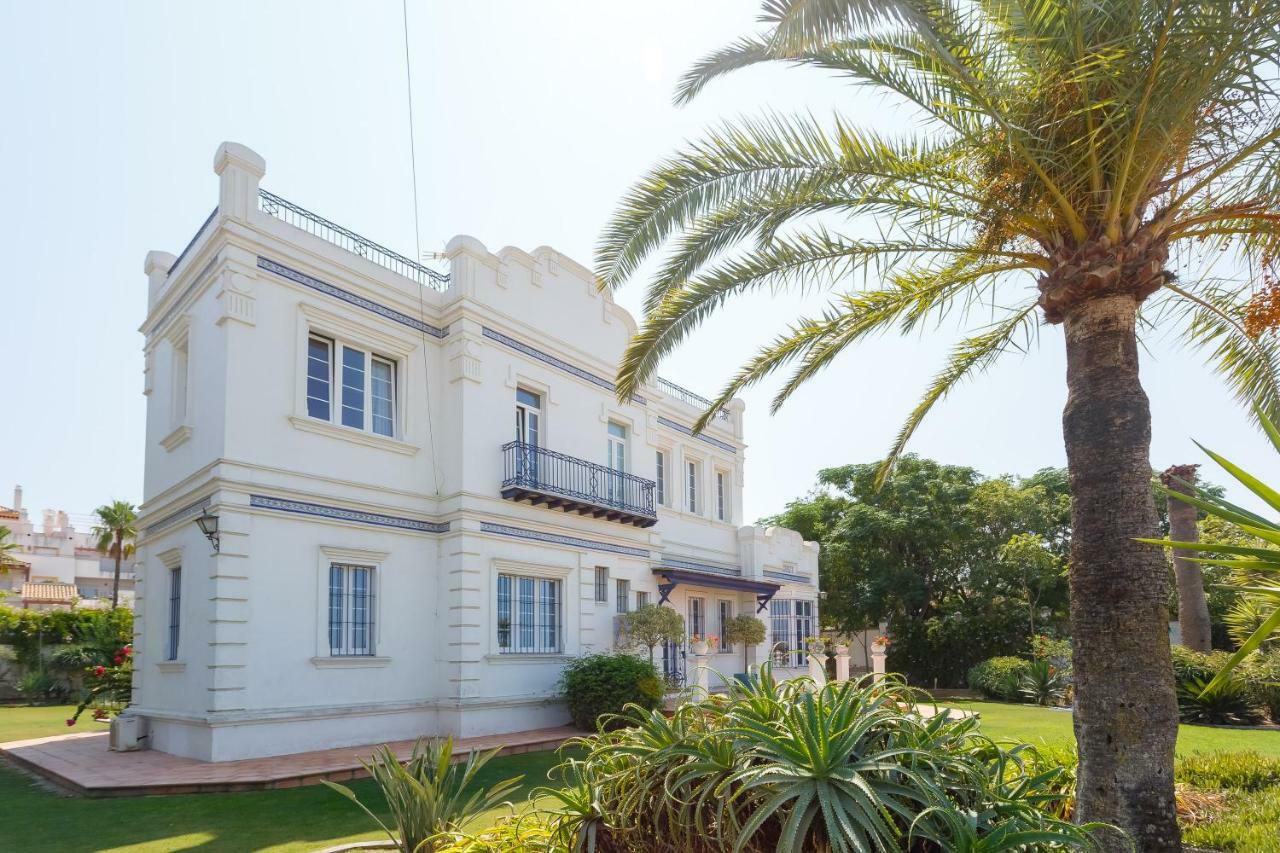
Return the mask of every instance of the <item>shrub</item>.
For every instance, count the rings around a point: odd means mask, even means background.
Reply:
[[[1254,693],[1256,702],[1266,710],[1272,722],[1280,724],[1280,649],[1256,653],[1245,658],[1241,665],[1240,675],[1250,686]]]
[[[562,678],[562,685],[572,720],[581,729],[594,730],[602,723],[601,716],[620,715],[629,703],[646,710],[656,709],[664,694],[663,684],[653,664],[631,654],[615,653],[591,655],[571,661],[566,665]]]
[[[1037,634],[1031,638],[1032,657],[1038,660],[1050,660],[1061,667],[1069,664],[1072,658],[1072,648],[1070,639],[1052,637],[1044,634]]]
[[[19,678],[16,685],[18,691],[30,704],[58,704],[66,701],[71,693],[64,680],[49,672],[37,670],[33,670],[26,673]]]
[[[1063,704],[1071,687],[1070,673],[1056,666],[1047,659],[1041,659],[1029,663],[1026,670],[1021,676],[1018,683],[1018,693],[1028,701],[1045,706]]]
[[[684,618],[672,608],[658,605],[646,605],[636,610],[619,616],[621,639],[624,643],[633,647],[642,647],[647,649],[650,663],[654,660],[654,648],[664,642],[683,642],[685,635]]]
[[[1211,679],[1193,677],[1177,685],[1177,698],[1180,717],[1183,722],[1194,723],[1236,725],[1247,725],[1261,722],[1263,715],[1248,684],[1234,675],[1230,675],[1211,690],[1206,690]]]
[[[481,769],[498,753],[497,749],[484,753],[471,750],[465,764],[453,764],[453,738],[428,741],[421,739],[415,744],[410,760],[403,764],[388,746],[381,747],[369,762],[361,762],[380,790],[395,827],[394,832],[346,786],[325,780],[323,784],[350,800],[366,812],[404,853],[434,853],[451,842],[441,834],[460,830],[475,817],[497,806],[518,786],[522,777],[504,780],[484,789],[478,789],[474,782]]]
[[[1175,779],[1202,790],[1227,790],[1253,791],[1280,785],[1280,758],[1264,756],[1254,751],[1222,752],[1196,753],[1177,760],[1175,767]]]
[[[1023,676],[1029,672],[1030,662],[1018,657],[1003,656],[990,658],[969,669],[968,680],[969,687],[979,691],[988,698],[1011,702],[1020,700],[1019,688]]]
[[[565,762],[551,774],[558,787],[536,791],[534,795],[556,797],[557,809],[544,813],[554,836],[569,843],[563,848],[629,853],[644,851],[737,851],[1026,849],[1093,849],[1090,829],[1056,819],[1039,808],[1059,770],[1029,776],[1017,754],[977,734],[977,719],[922,718],[916,710],[919,695],[894,678],[817,685],[805,678],[779,683],[765,664],[757,682],[731,684],[728,695],[709,702],[683,705],[671,717],[633,707],[626,714],[627,726],[577,739],[587,757]]]

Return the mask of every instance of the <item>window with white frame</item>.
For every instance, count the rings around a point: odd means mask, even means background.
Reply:
[[[637,610],[646,606],[649,604],[649,593],[646,591],[635,591],[635,605]]]
[[[727,624],[733,616],[733,601],[726,599],[719,599],[717,603],[717,629],[720,640],[720,646],[719,651],[722,653],[728,653],[732,651],[732,645],[726,637],[726,632]]]
[[[180,635],[181,613],[181,565],[169,568],[169,609],[168,618],[169,622],[166,649],[166,660],[176,661],[178,657]]]
[[[499,654],[555,654],[562,650],[561,580],[502,573],[497,576],[497,635]]]
[[[630,585],[629,580],[623,579],[617,579],[615,582],[616,588],[615,592],[617,613],[623,613],[628,612],[630,601]]]
[[[721,471],[717,471],[715,475],[716,495],[716,511],[717,519],[721,521],[727,520],[728,512],[727,507],[726,484],[727,477],[725,472]]]
[[[394,360],[333,338],[311,334],[307,346],[306,397],[307,413],[310,417],[389,437],[396,435],[397,366]]]
[[[347,656],[371,656],[375,654],[375,567],[335,562],[330,564],[329,573],[328,628],[330,655],[334,657]]]
[[[770,609],[773,647],[777,652],[781,643],[785,648],[785,652],[778,651],[778,656],[784,666],[797,667],[805,665],[805,653],[804,644],[807,637],[814,636],[814,605],[813,601],[778,599],[774,598],[770,603]]]
[[[688,623],[690,636],[706,637],[706,604],[705,599],[698,597],[688,597]]]
[[[609,575],[608,568],[597,566],[594,571],[594,602],[604,604],[608,602],[608,579]]]
[[[665,451],[658,449],[655,453],[655,498],[658,505],[666,506],[667,455]]]
[[[172,384],[172,424],[177,425],[185,424],[188,419],[189,393],[189,337],[185,333],[172,340],[173,352],[172,367],[173,371]]]
[[[699,462],[695,461],[687,461],[686,466],[686,472],[687,510],[691,513],[697,513],[699,505],[699,490],[698,483],[700,476],[701,467]]]

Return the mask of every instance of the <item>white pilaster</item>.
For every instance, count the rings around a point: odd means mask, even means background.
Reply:
[[[223,217],[248,223],[251,211],[257,210],[259,185],[266,169],[265,160],[250,148],[238,143],[228,141],[222,143],[217,150],[214,160],[214,171],[220,178],[218,211]]]

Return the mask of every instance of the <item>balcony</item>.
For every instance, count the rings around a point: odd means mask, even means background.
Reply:
[[[654,481],[561,453],[513,440],[503,446],[504,462],[503,498],[590,516],[644,528],[653,526],[657,521],[654,499]]]

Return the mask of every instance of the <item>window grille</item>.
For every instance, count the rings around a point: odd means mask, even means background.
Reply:
[[[497,635],[499,652],[503,654],[551,654],[561,652],[561,597],[559,580],[499,574],[497,588]]]
[[[373,567],[334,563],[330,567],[329,590],[329,639],[331,656],[366,656],[375,654],[375,605],[374,572]]]
[[[607,567],[596,567],[594,578],[594,600],[598,603],[607,603],[608,597],[607,589],[608,571]]]
[[[618,579],[616,582],[616,589],[615,593],[617,612],[622,613],[628,612],[630,594],[629,581],[624,579]]]
[[[177,660],[179,648],[181,600],[181,566],[170,569],[169,612],[169,626],[166,658],[171,661]]]

